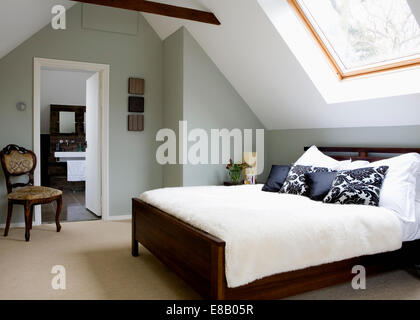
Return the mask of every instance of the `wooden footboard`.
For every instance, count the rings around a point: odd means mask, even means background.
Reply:
[[[276,299],[345,282],[350,282],[353,277],[352,268],[356,265],[363,265],[366,269],[367,275],[371,275],[388,270],[414,265],[420,255],[420,241],[406,242],[400,250],[376,255],[364,256],[294,271],[273,275],[236,288],[230,288],[226,287],[225,268],[225,242],[220,239],[187,224],[164,212],[138,199],[133,199],[132,204],[132,256],[138,256],[138,242],[139,242],[183,279],[200,294],[205,298],[217,300],[228,299]]]
[[[192,227],[186,224],[170,215],[147,204],[138,199],[133,199],[132,222],[132,256],[138,256],[138,242],[139,242],[195,289],[200,294],[205,298],[216,299],[224,299],[225,278],[224,269],[224,256],[225,242],[209,234]]]

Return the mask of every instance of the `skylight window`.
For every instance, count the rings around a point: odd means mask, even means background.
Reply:
[[[420,28],[406,0],[288,0],[293,5],[328,57],[341,79],[378,72],[420,65]]]

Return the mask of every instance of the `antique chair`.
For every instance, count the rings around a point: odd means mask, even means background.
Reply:
[[[62,191],[46,187],[37,186],[33,186],[34,182],[34,173],[37,163],[36,154],[31,151],[16,145],[9,145],[0,152],[1,162],[6,181],[8,196],[8,211],[6,225],[4,233],[5,238],[8,235],[12,214],[14,204],[19,204],[24,206],[25,220],[25,238],[28,242],[30,238],[30,230],[32,229],[33,209],[34,205],[46,204],[57,200],[56,223],[57,232],[60,232],[61,226],[59,222],[59,218],[62,207]],[[30,178],[27,183],[12,183],[11,177],[23,176],[26,175]],[[20,188],[14,191],[14,188]]]

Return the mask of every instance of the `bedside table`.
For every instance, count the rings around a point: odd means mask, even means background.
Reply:
[[[222,184],[225,186],[233,186],[244,185],[244,184],[243,180],[241,183],[237,184],[235,184],[229,181],[229,182],[226,181]]]
[[[231,182],[230,181],[228,182],[225,181],[223,184],[225,186],[234,186],[241,185],[245,185],[244,182],[243,180],[242,182],[238,184],[234,184]],[[257,182],[253,185],[258,184]]]

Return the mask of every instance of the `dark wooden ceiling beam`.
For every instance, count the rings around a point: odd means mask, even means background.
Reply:
[[[177,18],[191,20],[209,24],[220,25],[220,22],[214,14],[210,12],[202,11],[194,9],[182,7],[149,1],[141,0],[78,0],[78,2],[100,5],[143,12],[155,14]]]

